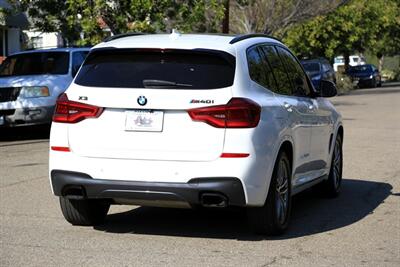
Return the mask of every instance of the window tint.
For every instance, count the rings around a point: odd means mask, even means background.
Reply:
[[[320,64],[316,62],[306,62],[308,63],[303,63],[303,66],[306,71],[311,72],[319,72],[320,70]]]
[[[78,52],[74,52],[72,58],[72,70],[75,70],[81,66],[84,60],[89,52],[90,51],[80,51]]]
[[[262,49],[263,53],[265,54],[273,72],[277,86],[274,91],[275,92],[279,94],[287,95],[291,95],[292,93],[292,87],[284,66],[281,60],[274,47],[272,46],[263,46]]]
[[[28,75],[51,74],[67,74],[69,66],[69,52],[37,52],[31,53],[21,54],[9,57],[3,63],[0,68],[0,76],[7,76]]]
[[[310,87],[309,87],[306,75],[302,69],[300,65],[292,54],[288,51],[287,50],[280,47],[277,47],[278,52],[284,63],[293,86],[292,94],[296,96],[306,96],[310,95]]]
[[[338,57],[334,58],[334,63],[344,63],[344,58],[342,57]]]
[[[205,51],[173,50],[114,49],[106,50],[91,52],[81,69],[74,83],[86,86],[108,87],[143,88],[184,89],[206,89],[221,88],[231,86],[233,83],[235,67],[235,58],[231,55],[223,52]]]
[[[265,57],[264,54],[260,54],[260,50],[256,47],[248,49],[247,56],[249,73],[252,80],[269,89],[274,91],[276,90],[276,86],[272,70]]]

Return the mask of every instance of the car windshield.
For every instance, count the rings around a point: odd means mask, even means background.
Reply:
[[[371,66],[369,65],[362,65],[358,66],[354,66],[349,68],[348,72],[352,73],[356,73],[363,72],[371,71]]]
[[[307,72],[319,72],[320,70],[320,64],[315,62],[307,62],[309,63],[304,63],[302,64],[304,68]]]
[[[35,52],[33,53],[27,53],[11,56],[6,59],[0,67],[0,76],[11,76],[30,75],[53,74],[67,74],[69,66],[69,52]]]
[[[89,55],[76,78],[75,83],[83,86],[102,87],[133,88],[183,89],[206,89],[221,88],[231,86],[233,83],[235,67],[235,59],[232,55],[222,52],[213,51],[179,50],[117,49],[108,49],[93,52]]]
[[[344,58],[340,57],[339,58],[335,58],[334,61],[336,63],[344,63]]]

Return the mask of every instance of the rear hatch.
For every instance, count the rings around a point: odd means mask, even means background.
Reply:
[[[235,67],[235,58],[231,55],[220,51],[198,50],[158,50],[136,49],[102,49],[91,53],[82,67],[73,85],[66,91],[70,100],[105,108],[98,118],[87,119],[69,126],[69,144],[73,152],[86,157],[151,160],[208,161],[218,158],[223,151],[225,128],[217,128],[205,123],[193,121],[186,110],[199,107],[226,104],[232,97],[231,87],[233,83]]]

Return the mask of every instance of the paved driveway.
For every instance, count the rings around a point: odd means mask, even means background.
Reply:
[[[31,128],[9,132],[0,131],[0,266],[59,266],[63,265],[78,266],[140,266],[144,265],[203,266],[280,266],[285,265],[308,266],[400,266],[400,87],[385,87],[387,88],[359,90],[351,95],[337,97],[332,100],[344,116],[345,129],[344,150],[345,164],[342,196],[336,199],[322,199],[312,190],[295,197],[291,228],[284,236],[270,239],[254,235],[248,229],[242,211],[200,211],[122,206],[113,206],[105,224],[97,227],[73,227],[64,221],[59,208],[57,199],[51,195],[47,177],[48,151],[47,129]]]

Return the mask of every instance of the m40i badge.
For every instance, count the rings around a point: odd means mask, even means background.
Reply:
[[[199,103],[204,104],[213,104],[214,102],[214,100],[206,100],[192,99],[190,102],[191,104],[195,104]]]

